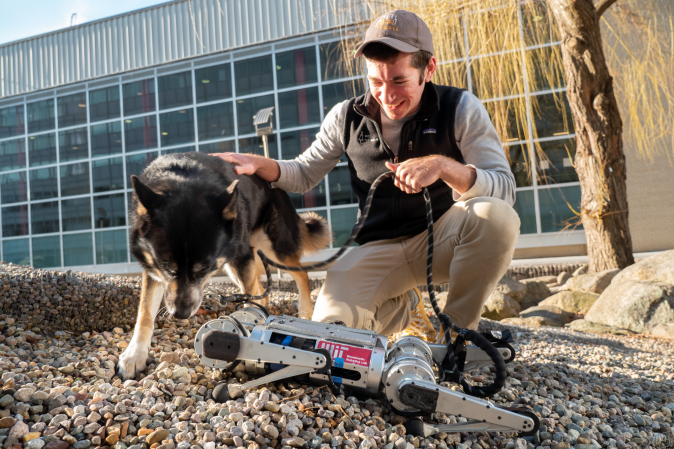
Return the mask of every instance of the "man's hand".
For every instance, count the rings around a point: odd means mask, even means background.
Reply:
[[[262,156],[248,154],[228,153],[216,153],[210,155],[218,157],[234,165],[235,173],[239,175],[251,175],[255,174],[267,182],[273,182],[278,181],[280,174],[280,169],[278,163],[272,159],[269,159]]]
[[[394,185],[398,187],[406,193],[419,193],[423,188],[428,186],[440,179],[446,182],[449,186],[460,194],[464,193],[472,187],[477,176],[475,170],[445,156],[439,155],[425,156],[427,157],[409,159],[399,164],[393,164],[386,162],[386,167],[395,172]]]

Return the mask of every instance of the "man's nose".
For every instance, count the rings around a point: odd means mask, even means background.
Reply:
[[[380,98],[382,102],[386,104],[393,104],[396,96],[395,93],[395,89],[394,89],[390,86],[389,86],[385,83],[384,83],[381,88],[380,92]]]

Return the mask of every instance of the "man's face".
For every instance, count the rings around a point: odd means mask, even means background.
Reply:
[[[400,53],[397,59],[391,63],[388,63],[366,60],[370,90],[382,109],[391,120],[398,120],[415,113],[417,111],[424,88],[425,83],[430,81],[436,67],[436,61],[434,56],[425,71],[424,82],[420,83],[420,75],[419,70],[411,65],[412,53]]]

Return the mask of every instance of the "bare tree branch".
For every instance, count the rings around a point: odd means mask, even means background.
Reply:
[[[617,0],[601,0],[595,5],[596,13],[598,18],[602,16],[602,15],[610,6],[614,4]]]

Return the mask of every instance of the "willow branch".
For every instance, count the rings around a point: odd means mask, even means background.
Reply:
[[[596,13],[598,18],[601,17],[606,10],[618,0],[601,0],[595,5]]]

